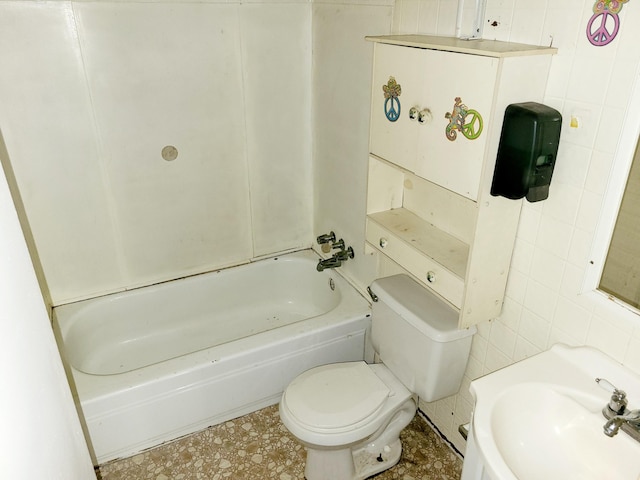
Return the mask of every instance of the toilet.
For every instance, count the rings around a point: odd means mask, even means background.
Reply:
[[[416,395],[428,403],[458,393],[468,359],[475,327],[464,330],[457,330],[458,312],[408,276],[401,274],[375,280],[370,288],[378,300],[373,303],[371,339],[375,351],[381,363],[347,362],[324,365],[305,371],[291,382],[284,392],[279,407],[281,420],[288,430],[305,446],[307,453],[305,476],[307,480],[361,480],[391,467],[398,462],[402,450],[399,435],[416,413]]]

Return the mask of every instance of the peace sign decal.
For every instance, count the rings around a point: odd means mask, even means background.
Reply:
[[[399,97],[401,94],[401,86],[396,81],[394,77],[390,76],[387,84],[382,87],[385,99],[384,106],[385,117],[390,121],[393,122],[397,121],[400,116],[401,108]]]
[[[483,128],[483,119],[479,112],[473,109],[469,109],[462,101],[460,97],[455,97],[452,112],[446,112],[445,117],[449,122],[445,129],[446,138],[451,141],[455,141],[457,137],[457,131],[460,131],[468,140],[474,140],[478,138],[482,132]]]
[[[593,8],[594,13],[587,24],[586,33],[588,39],[591,44],[595,46],[604,46],[609,44],[616,36],[619,30],[620,24],[620,20],[618,14],[623,6],[623,4],[629,0],[597,0]]]

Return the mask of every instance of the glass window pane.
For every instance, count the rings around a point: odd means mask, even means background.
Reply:
[[[633,161],[608,253],[600,283],[599,289],[622,300],[636,308],[640,308],[640,163],[638,146]]]

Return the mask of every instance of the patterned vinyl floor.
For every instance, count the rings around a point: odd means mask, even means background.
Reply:
[[[129,458],[116,460],[100,466],[97,473],[100,480],[190,480],[194,479],[213,480],[229,479],[234,480],[300,480],[304,479],[305,450],[289,433],[279,420],[278,405],[275,405],[154,448]],[[419,413],[401,434],[403,452],[399,463],[394,467],[371,478],[378,480],[448,480],[460,479],[462,462],[430,427]]]

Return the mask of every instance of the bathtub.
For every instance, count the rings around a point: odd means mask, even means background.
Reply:
[[[71,382],[75,387],[76,401],[84,419],[96,463],[132,455],[142,450],[276,403],[290,381],[306,369],[330,362],[364,359],[365,334],[370,324],[370,304],[335,271],[316,272],[317,254],[307,250],[227,269],[57,307],[54,311],[54,326]]]

